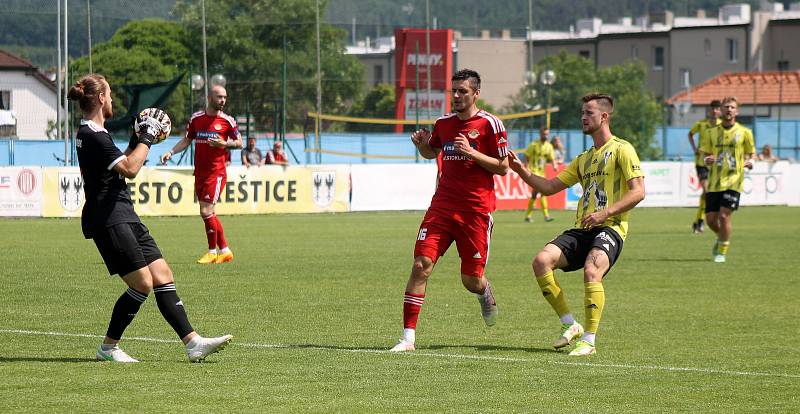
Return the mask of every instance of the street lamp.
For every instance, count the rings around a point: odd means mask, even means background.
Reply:
[[[227,82],[227,80],[224,75],[218,73],[218,74],[213,75],[210,79],[210,84],[216,86],[220,86],[225,87]]]
[[[549,69],[541,73],[539,81],[544,85],[547,86],[547,97],[546,120],[546,128],[550,129],[550,119],[551,111],[550,113],[551,103],[551,87],[556,81],[556,73],[552,70]]]

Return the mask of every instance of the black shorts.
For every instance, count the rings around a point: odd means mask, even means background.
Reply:
[[[144,224],[138,223],[125,223],[117,224],[95,232],[93,239],[111,275],[117,274],[123,276],[146,266],[162,257],[160,250]]]
[[[695,166],[698,179],[698,180],[703,181],[707,180],[709,175],[709,171],[708,167],[704,166]]]
[[[583,268],[584,264],[589,252],[593,248],[598,248],[606,252],[609,259],[609,271],[619,257],[621,253],[623,245],[623,241],[617,233],[609,227],[602,226],[586,230],[582,229],[569,229],[550,242],[561,250],[568,263],[562,270],[566,272],[570,272]]]
[[[713,212],[719,212],[720,208],[724,207],[734,211],[738,209],[740,200],[740,193],[732,190],[727,190],[720,192],[710,192],[706,193],[706,206],[705,211],[706,213]]]

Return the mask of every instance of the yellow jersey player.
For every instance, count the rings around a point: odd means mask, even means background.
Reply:
[[[709,131],[713,130],[719,123],[721,101],[717,100],[712,100],[709,105],[706,112],[706,118],[695,123],[691,128],[688,135],[689,141],[695,156],[695,165],[697,177],[702,191],[700,198],[696,216],[692,226],[694,233],[702,233],[704,230],[705,196],[707,190],[708,168],[705,164],[700,148],[704,139],[707,139]],[[693,138],[696,133],[697,141]]]
[[[754,136],[751,130],[736,122],[738,111],[738,103],[736,97],[727,97],[722,100],[721,111],[721,125],[713,129],[707,140],[701,143],[700,151],[703,153],[705,162],[709,167],[708,189],[706,195],[706,220],[709,227],[718,235],[712,250],[714,262],[725,263],[732,231],[732,212],[738,209],[741,194],[743,190],[744,168],[752,169],[755,152]]]
[[[540,130],[540,139],[531,143],[525,151],[528,167],[534,174],[545,177],[545,164],[550,163],[556,171],[554,148],[549,139],[549,129],[543,126]],[[531,197],[528,203],[525,219],[526,222],[532,222],[532,215],[536,199],[539,192],[536,187],[532,187],[532,192]],[[546,222],[554,221],[549,215],[547,197],[542,194],[540,198],[541,209],[544,216]]]
[[[605,301],[603,278],[619,257],[627,235],[629,211],[645,198],[644,178],[637,153],[630,143],[613,135],[610,130],[610,118],[613,111],[613,98],[605,94],[592,93],[583,97],[582,116],[583,132],[592,136],[593,146],[578,156],[556,177],[548,180],[533,173],[512,153],[509,166],[526,181],[544,194],[554,194],[578,183],[583,187],[583,194],[578,203],[575,226],[549,242],[534,258],[533,271],[544,297],[556,312],[562,324],[561,333],[552,346],[556,348],[565,347],[580,337],[570,355],[583,356],[596,354],[595,339]],[[556,268],[569,272],[583,268],[584,277],[585,328],[575,320],[567,305],[565,294],[553,275]]]

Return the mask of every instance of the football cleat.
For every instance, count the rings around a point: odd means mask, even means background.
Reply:
[[[533,220],[531,217],[530,217],[525,217],[524,221],[529,223],[534,221]]]
[[[411,342],[409,342],[403,339],[401,339],[394,347],[390,349],[390,352],[402,352],[415,351],[415,344]]]
[[[571,356],[587,356],[595,354],[596,350],[595,346],[584,340],[579,340],[574,349],[568,354]]]
[[[496,317],[498,313],[498,308],[491,289],[491,285],[487,284],[486,291],[484,294],[476,295],[481,308],[481,313],[486,325],[490,327],[496,324]]]
[[[197,261],[198,264],[211,264],[216,262],[217,254],[213,253],[207,252],[199,259]]]
[[[698,222],[696,221],[692,223],[692,230],[694,234],[697,234],[701,232],[698,229]]]
[[[703,220],[699,220],[697,223],[696,230],[697,233],[703,233],[704,231],[704,222]]]
[[[580,323],[576,322],[570,324],[562,324],[562,332],[561,336],[554,341],[553,346],[555,349],[559,349],[569,345],[575,338],[581,337],[584,333],[584,329]]]
[[[713,259],[715,263],[722,263],[726,262],[726,256],[722,254],[715,254]]]
[[[214,263],[218,264],[223,263],[230,262],[233,260],[234,256],[231,250],[230,252],[217,254]]]
[[[545,217],[544,221],[547,222],[551,222],[555,221],[555,219],[549,216],[547,217]]]
[[[195,338],[186,346],[186,352],[190,362],[202,362],[207,356],[217,352],[225,348],[226,345],[230,343],[233,337],[232,335],[224,335],[224,336],[212,338],[207,338],[199,337],[199,339]]]
[[[102,346],[98,346],[96,353],[96,361],[110,361],[115,362],[130,363],[139,362],[139,361],[125,353],[117,344],[111,349],[107,351],[103,350]]]
[[[719,243],[717,239],[712,247],[712,255],[715,256],[719,255],[719,250],[718,252]]]

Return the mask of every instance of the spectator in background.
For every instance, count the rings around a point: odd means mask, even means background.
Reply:
[[[759,153],[757,157],[759,161],[763,161],[772,162],[778,161],[780,158],[774,155],[772,151],[772,148],[770,144],[765,144],[762,148],[761,152]]]
[[[243,165],[249,168],[251,166],[260,166],[264,164],[264,158],[260,150],[256,146],[256,138],[248,138],[247,142],[247,146],[241,150],[241,160]]]
[[[551,141],[553,147],[554,153],[554,160],[557,165],[564,163],[566,154],[565,149],[559,137],[560,136],[554,136]]]
[[[273,145],[273,149],[267,152],[265,159],[265,164],[285,165],[289,165],[288,158],[282,148],[282,141],[276,140]]]

